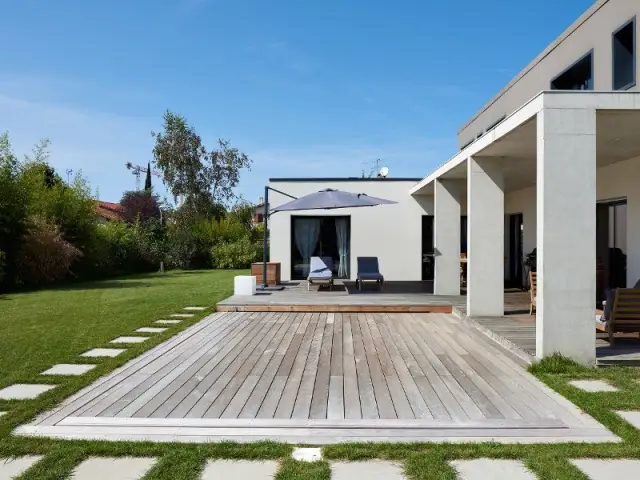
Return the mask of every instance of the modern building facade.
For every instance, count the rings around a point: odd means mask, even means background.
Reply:
[[[636,0],[599,0],[459,130],[460,152],[417,183],[372,179],[368,185],[330,182],[273,182],[295,196],[331,187],[397,200],[399,204],[362,211],[340,212],[350,218],[350,272],[352,277],[354,256],[377,255],[390,280],[424,280],[422,255],[429,247],[422,226],[431,222],[434,289],[435,294],[459,294],[461,253],[467,256],[467,313],[471,316],[501,316],[504,312],[504,281],[525,282],[522,266],[524,255],[536,249],[538,283],[536,329],[538,358],[558,352],[590,365],[595,359],[594,307],[606,288],[633,285],[640,276],[640,93],[636,82],[639,74],[637,58],[640,3]],[[273,216],[271,235],[271,256],[279,262],[292,257],[292,219]],[[286,200],[273,198],[274,207]]]

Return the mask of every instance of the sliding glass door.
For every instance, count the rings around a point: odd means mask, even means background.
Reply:
[[[350,275],[350,216],[291,216],[291,279],[306,279],[308,275],[310,258],[314,256],[331,258],[334,277],[348,279]]]

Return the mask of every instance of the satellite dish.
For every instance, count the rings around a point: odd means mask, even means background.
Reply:
[[[387,168],[386,166],[381,168],[378,174],[378,177],[386,178],[388,176],[389,172],[388,166]]]

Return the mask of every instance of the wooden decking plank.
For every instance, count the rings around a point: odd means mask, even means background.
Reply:
[[[85,411],[103,400],[105,395],[112,395],[116,389],[120,395],[127,386],[122,386],[122,382],[129,379],[141,371],[156,368],[158,357],[164,360],[171,359],[176,355],[192,346],[189,342],[195,335],[204,332],[223,330],[233,323],[234,314],[222,314],[223,317],[212,318],[208,317],[182,332],[175,337],[134,359],[97,382],[82,390],[62,403],[60,407],[38,420],[43,423],[52,424],[71,414],[77,415],[81,412]]]
[[[415,418],[414,412],[411,406],[397,373],[390,355],[375,320],[374,314],[367,314],[366,316],[368,325],[371,333],[376,351],[381,364],[397,416],[402,419],[411,418]]]
[[[258,345],[246,358],[238,370],[234,373],[233,366],[230,366],[229,371],[225,372],[225,376],[231,376],[230,380],[210,406],[203,416],[207,418],[237,418],[239,414],[253,393],[258,383],[265,374],[267,369],[282,343],[290,341],[297,329],[303,316],[302,314],[291,314],[288,322],[282,323],[278,329],[272,329]]]
[[[354,341],[352,329],[351,314],[343,314],[343,349],[342,347],[343,356],[344,406],[345,418],[352,419],[357,419],[362,418],[356,366],[356,360],[354,350]]]
[[[374,390],[379,419],[393,419],[398,418],[391,396],[388,384],[378,357],[369,326],[369,323],[366,314],[358,314],[358,322],[362,336],[365,353]]]
[[[291,365],[291,369],[287,372],[281,365],[275,378],[266,395],[265,399],[255,418],[290,418],[293,408],[304,370],[305,365],[319,318],[319,314],[309,313],[309,322],[303,337],[299,348]]]
[[[332,344],[334,333],[334,323],[326,322],[320,351],[320,355],[315,376],[315,381],[309,414],[309,418],[326,418],[328,404],[331,362]]]
[[[251,371],[255,365],[259,365],[258,371],[266,365],[288,329],[295,320],[299,314],[291,313],[285,321],[276,316],[273,327],[265,337],[261,339],[257,346],[249,346],[240,351],[236,359],[228,365],[224,372],[201,399],[186,416],[191,418],[200,417],[217,418],[221,415],[246,379],[237,374],[243,375],[247,370]],[[256,358],[257,362],[253,365],[248,365],[240,372],[246,360],[251,357]],[[247,388],[251,388],[255,379],[250,379]]]
[[[376,400],[374,390],[367,359],[357,314],[351,314],[349,317],[353,341],[354,358],[358,385],[358,391],[362,418],[367,419],[375,419],[379,418]]]
[[[389,319],[387,314],[377,314],[374,316],[377,325],[382,334],[383,339],[391,358],[398,376],[415,418],[433,419],[433,416],[429,410],[420,390],[413,377],[405,361],[404,355],[408,360],[411,355],[407,349],[400,352],[400,347],[405,347],[403,343],[396,343],[397,335],[393,331],[393,325],[390,325]],[[413,358],[410,359],[414,373],[418,373],[419,368]]]
[[[219,392],[226,384],[223,378],[229,366],[244,352],[250,352],[267,336],[272,329],[280,327],[281,323],[273,321],[278,314],[263,314],[256,319],[260,326],[257,332],[245,338],[239,343],[225,356],[209,362],[197,376],[191,380],[191,391],[183,392],[174,400],[170,399],[167,409],[173,407],[171,411],[165,414],[173,417],[184,417],[189,416],[197,418],[201,417]],[[153,416],[162,415],[166,410],[163,404],[163,408],[154,413]],[[279,320],[288,319],[288,313]],[[215,385],[215,392],[210,391]]]
[[[343,359],[342,353],[343,347],[342,329],[343,321],[343,313],[336,313],[335,315],[331,355],[330,369],[329,392],[327,406],[327,418],[332,419],[345,419],[344,390]]]
[[[260,378],[256,386],[238,416],[241,418],[255,418],[262,406],[272,412],[276,410],[279,396],[266,397],[274,381],[279,386],[278,391],[282,394],[282,389],[286,383],[286,378],[289,374],[311,319],[311,314],[299,314],[295,322],[290,328],[290,330],[280,344]],[[283,366],[282,372],[287,376],[277,375]],[[267,406],[264,402],[268,402]]]
[[[403,357],[420,392],[433,418],[440,419],[450,419],[451,417],[431,384],[432,380],[441,384],[441,388],[447,389],[431,367],[423,368],[426,361],[424,356],[404,327],[405,317],[401,316],[387,316],[387,323],[390,332]]]
[[[248,320],[238,323],[231,323],[222,327],[203,331],[202,336],[195,344],[181,345],[157,357],[147,365],[131,375],[122,378],[120,382],[112,387],[107,394],[100,397],[99,401],[92,402],[76,413],[79,415],[90,416],[100,415],[109,416],[115,415],[145,394],[147,400],[157,392],[162,390],[168,378],[179,374],[188,368],[192,363],[212,349],[220,348],[225,339],[234,338],[249,324]],[[203,339],[212,334],[216,334],[219,339],[212,344]]]

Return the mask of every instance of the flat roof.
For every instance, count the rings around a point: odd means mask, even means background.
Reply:
[[[355,177],[301,177],[297,178],[293,177],[294,178],[270,178],[269,181],[274,183],[279,182],[354,182],[417,182],[422,180],[422,177],[373,177],[369,178]]]

